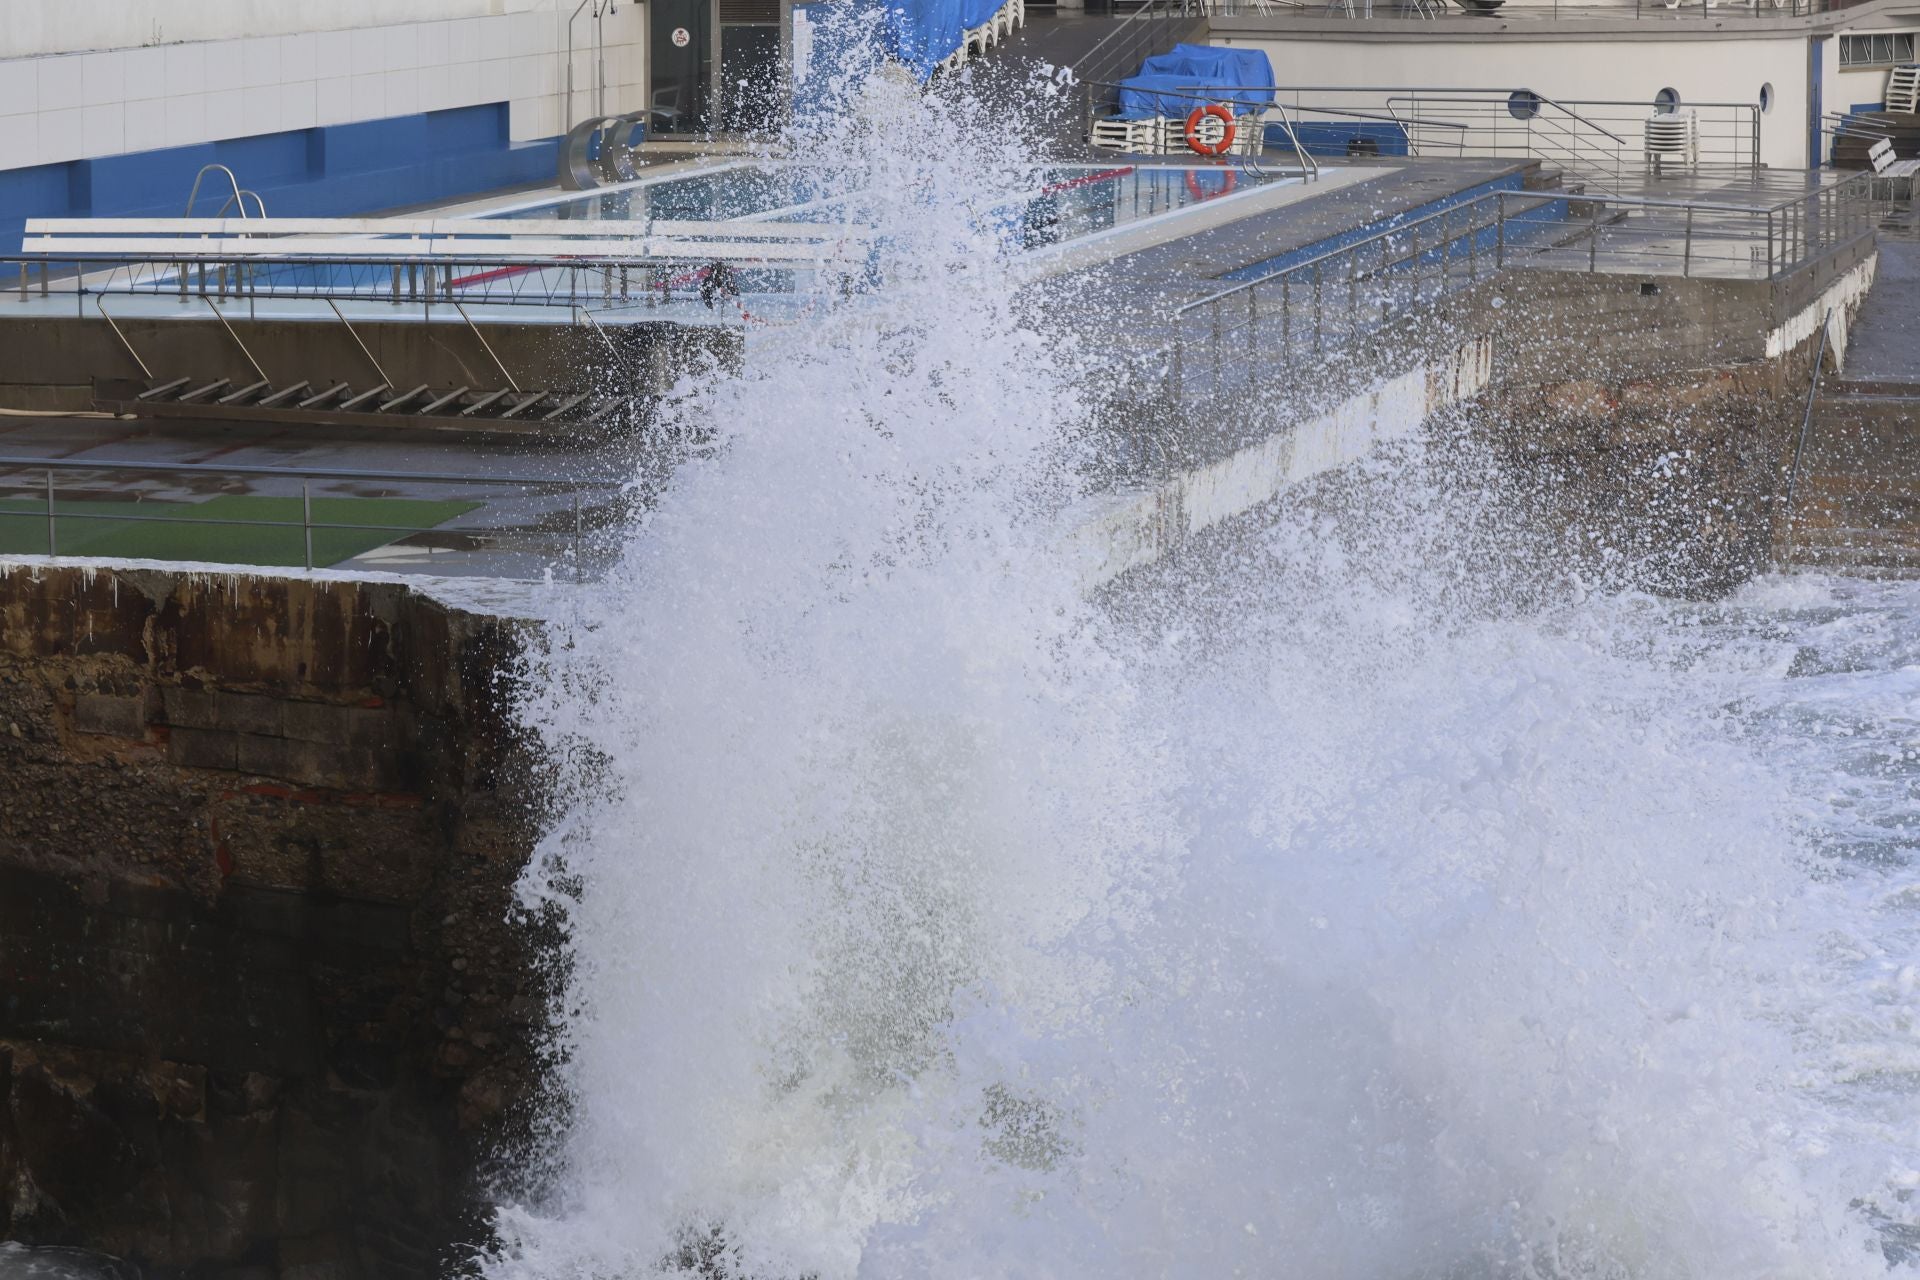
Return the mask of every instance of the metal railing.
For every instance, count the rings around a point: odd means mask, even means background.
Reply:
[[[1532,21],[1621,21],[1765,19],[1802,18],[1846,9],[1865,0],[1676,0],[1511,0],[1455,0],[1450,17]],[[1432,16],[1433,6],[1420,0],[1195,0],[1209,16],[1232,18],[1304,18],[1361,21],[1380,19],[1424,19]]]
[[[702,298],[711,262],[637,264],[624,259],[554,261],[549,259],[290,258],[250,257],[191,261],[0,258],[0,298],[25,303],[71,297],[75,315],[86,316],[89,300],[118,297],[198,307],[209,301],[234,304],[247,319],[273,318],[288,311],[275,303],[364,303],[355,315],[373,318],[404,313],[462,323],[458,306],[545,308],[573,313],[586,309],[643,309]],[[794,269],[742,269],[736,276],[759,292],[790,292],[794,287]]]
[[[321,567],[384,549],[377,566],[383,571],[481,572],[494,577],[539,579],[557,571],[579,579],[588,573],[594,533],[625,518],[627,495],[622,483],[550,477],[488,476],[0,456],[0,553],[210,561],[266,567]],[[440,515],[440,519],[384,522],[329,518],[329,505],[370,499],[461,506],[508,516],[481,524],[469,508]],[[220,510],[204,501],[209,481],[224,484],[227,496],[256,500],[236,513],[199,515],[195,509]],[[115,532],[135,529],[154,544],[150,556],[120,540],[105,550],[88,551]],[[203,535],[202,554],[180,553],[188,529]],[[421,554],[413,561],[391,554],[397,544]],[[191,491],[192,501],[169,497]]]
[[[1285,265],[1178,308],[1171,317],[1172,347],[1168,368],[1169,392],[1179,400],[1195,381],[1217,390],[1253,382],[1293,360],[1330,351],[1492,273],[1516,266],[1545,270],[1771,280],[1873,230],[1870,189],[1864,174],[1783,202],[1748,204],[1515,191],[1489,193],[1392,226],[1366,238]]]
[[[1529,90],[1448,92],[1414,90],[1388,96],[1384,107],[1405,132],[1410,154],[1417,156],[1449,155],[1459,157],[1535,159],[1560,165],[1567,174],[1617,187],[1625,169],[1630,148],[1640,144],[1630,125],[1625,135],[1590,117],[1578,105],[1544,97]]]
[[[1075,78],[1084,85],[1097,85],[1110,90],[1105,106],[1111,107],[1110,83],[1134,72],[1145,58],[1168,51],[1183,38],[1204,28],[1204,9],[1199,0],[1149,0],[1117,24],[1116,28],[1073,64]]]
[[[1345,124],[1375,133],[1371,143],[1384,154],[1401,144],[1412,156],[1535,160],[1559,166],[1571,176],[1616,189],[1642,168],[1646,155],[1643,129],[1658,108],[1647,102],[1551,99],[1529,89],[1384,86],[1196,85],[1150,91],[1183,105],[1271,96],[1272,105],[1261,112],[1260,125],[1299,122],[1310,136],[1317,126]],[[1757,103],[1698,103],[1681,107],[1694,115],[1699,158],[1686,169],[1732,171],[1747,177],[1760,172],[1761,114]],[[1118,85],[1087,86],[1087,129],[1117,102]]]

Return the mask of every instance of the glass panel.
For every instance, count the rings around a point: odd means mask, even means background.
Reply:
[[[1888,35],[1873,35],[1872,40],[1872,62],[1891,62],[1893,58],[1893,44],[1892,37]]]

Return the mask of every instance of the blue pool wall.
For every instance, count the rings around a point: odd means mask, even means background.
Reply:
[[[495,189],[555,180],[561,139],[511,142],[506,102],[0,171],[0,256],[18,252],[25,220],[40,217],[180,217],[196,174],[205,164],[224,164],[234,171],[243,187],[260,193],[270,216],[348,216],[451,199]],[[220,174],[208,174],[195,213],[211,217],[231,191]]]

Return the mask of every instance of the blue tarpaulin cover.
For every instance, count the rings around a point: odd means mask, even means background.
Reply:
[[[960,47],[969,26],[968,13],[979,0],[883,0],[865,0],[885,9],[883,27],[886,51],[913,71],[923,80],[929,77],[936,65]]]
[[[1212,92],[1205,95],[1208,100],[1233,104],[1237,109],[1254,110],[1272,104],[1274,80],[1270,62],[1265,52],[1253,49],[1177,44],[1172,51],[1145,59],[1137,75],[1122,82],[1122,112],[1126,111],[1126,87],[1143,77],[1173,76],[1173,82],[1155,80],[1147,88],[1203,88],[1230,87],[1234,92]],[[1196,98],[1176,113],[1183,116],[1200,103]],[[1159,111],[1152,114],[1174,115],[1174,111]]]
[[[1137,74],[1122,81],[1120,86],[1118,117],[1126,119],[1146,119],[1160,117],[1185,117],[1196,107],[1203,105],[1203,101],[1190,90],[1198,83],[1192,76],[1162,72]]]
[[[985,24],[1006,0],[827,0],[795,5],[796,20],[809,32],[805,75],[796,75],[796,97],[803,100],[820,93],[820,88],[838,72],[860,64],[862,52],[883,54],[909,68],[922,81],[963,43],[966,31]],[[877,48],[863,51],[869,30]]]

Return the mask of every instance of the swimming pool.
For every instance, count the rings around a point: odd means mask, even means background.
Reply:
[[[188,280],[165,252],[132,267],[109,288],[128,294],[205,294],[221,300],[336,300],[432,308],[454,303],[482,307],[585,309],[604,314],[691,300],[713,313],[718,295],[798,299],[871,287],[882,275],[898,203],[862,186],[862,176],[849,169],[782,161],[733,159],[672,166],[651,177],[588,193],[545,192],[502,207],[410,219],[356,220],[340,227],[289,226],[284,254],[270,251],[276,237],[270,222],[245,239],[245,261],[187,266]],[[1051,272],[1070,258],[1125,252],[1146,242],[1128,233],[1145,227],[1148,241],[1184,235],[1183,215],[1301,182],[1300,174],[1230,160],[1219,164],[1141,163],[1055,166],[1033,172],[1027,188],[983,192],[971,215],[1009,257]],[[204,237],[193,242],[193,253],[206,255]]]

